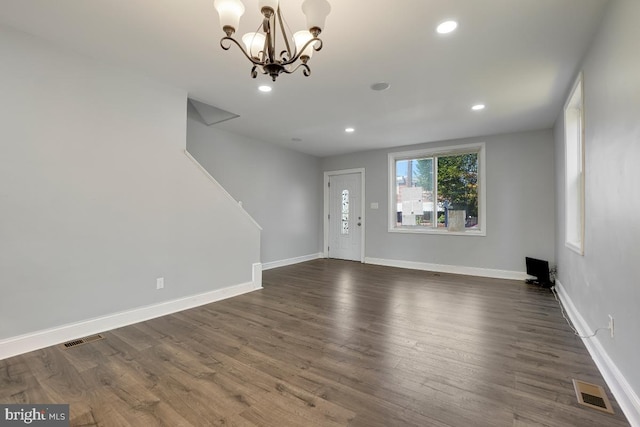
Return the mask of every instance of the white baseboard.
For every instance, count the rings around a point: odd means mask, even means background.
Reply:
[[[300,263],[325,257],[322,253],[315,253],[317,254],[312,254],[293,258],[276,261],[264,263],[262,265],[262,270],[267,270],[271,269]]]
[[[261,264],[257,263],[253,267],[254,274],[253,281],[191,296],[103,316],[83,321],[38,331],[6,339],[0,340],[0,360],[68,341],[122,327],[218,301],[261,289]],[[256,277],[255,271],[259,271],[260,276]]]
[[[582,340],[603,377],[632,427],[640,427],[640,399],[608,354],[601,343],[597,335],[592,338],[583,338]],[[576,329],[581,335],[585,336],[594,334],[592,330],[577,309],[566,291],[560,282],[556,280],[555,286],[559,297],[566,312]]]
[[[365,263],[386,266],[428,271],[476,276],[503,279],[524,280],[530,277],[527,274],[522,272],[462,266],[435,264],[409,261],[384,259],[365,257]]]

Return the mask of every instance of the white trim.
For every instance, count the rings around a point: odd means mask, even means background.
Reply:
[[[411,228],[411,226],[404,226],[406,227],[389,229],[388,232],[393,233],[418,234],[448,235],[469,236],[486,237],[486,232],[479,230],[475,230],[471,229],[466,231],[456,232],[451,231],[451,232],[446,229],[434,228]]]
[[[636,393],[610,357],[602,345],[598,336],[591,338],[582,338],[584,344],[630,424],[634,427],[640,427],[640,398]],[[577,331],[582,335],[592,335],[593,332],[586,321],[579,312],[566,291],[560,282],[556,280],[555,287],[566,312]]]
[[[323,257],[328,259],[329,255],[327,249],[329,245],[329,221],[328,217],[329,213],[329,178],[333,176],[359,173],[361,181],[361,222],[362,226],[361,235],[360,262],[365,263],[366,208],[366,190],[365,185],[366,181],[364,168],[355,168],[353,169],[330,171],[324,171],[324,191],[323,228]]]
[[[261,289],[261,265],[257,263],[253,267],[254,274],[253,281],[195,295],[115,313],[95,318],[38,331],[18,336],[0,340],[0,360],[65,342],[74,339],[99,333],[163,316],[236,296]],[[256,271],[260,272],[259,277],[254,276]]]
[[[486,146],[485,142],[478,142],[478,143],[432,148],[428,148],[417,150],[388,153],[388,168],[387,172],[388,178],[388,232],[426,234],[450,235],[469,236],[479,236],[483,237],[487,235],[486,194]],[[397,201],[395,197],[395,189],[397,174],[395,167],[397,160],[404,160],[424,156],[436,156],[462,154],[463,153],[478,152],[478,173],[479,189],[478,200],[479,230],[470,230],[462,232],[450,232],[445,229],[431,228],[424,227],[420,229],[396,226],[397,216]],[[437,176],[437,170],[434,175]]]
[[[463,266],[437,264],[409,261],[372,258],[366,257],[364,263],[386,266],[419,270],[475,276],[501,279],[522,280],[529,278],[527,274],[523,272],[514,271]]]
[[[321,258],[323,258],[323,253],[316,253],[287,259],[264,263],[262,265],[262,271],[267,270],[275,268],[287,266],[300,263],[309,261]]]
[[[581,256],[584,256],[584,251],[582,245],[580,245],[570,242],[566,241],[565,243],[565,247]],[[565,220],[566,222],[566,217]]]
[[[185,149],[184,152],[185,156],[194,163],[203,174],[213,183],[217,186],[220,191],[236,206],[237,206],[239,211],[245,216],[260,230],[262,230],[262,228],[248,212],[242,207],[242,203],[234,199],[226,190],[190,153]]]
[[[255,289],[262,289],[262,277],[263,265],[260,263],[256,263],[252,264],[252,282]]]

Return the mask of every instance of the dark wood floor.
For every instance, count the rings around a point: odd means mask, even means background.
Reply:
[[[69,349],[53,347],[0,361],[0,403],[70,403],[72,426],[346,426],[595,426],[629,426],[580,340],[567,328],[551,292],[518,282],[397,269],[332,260],[319,260],[264,272],[264,290],[104,333],[107,339]],[[617,415],[610,415],[577,405],[571,379],[580,379],[605,386]]]

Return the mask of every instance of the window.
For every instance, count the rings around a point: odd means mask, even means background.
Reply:
[[[486,235],[484,169],[485,145],[476,144],[389,154],[389,176],[390,180],[389,195],[389,232],[427,233],[469,235]]]
[[[566,230],[565,241],[567,247],[582,255],[583,251],[584,227],[584,129],[583,96],[582,75],[579,75],[565,106],[564,111],[565,137],[565,226]]]

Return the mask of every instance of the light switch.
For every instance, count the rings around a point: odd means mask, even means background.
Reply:
[[[378,209],[379,207],[379,206],[378,202],[373,202],[372,204],[371,202],[371,206],[370,204],[371,209]]]

